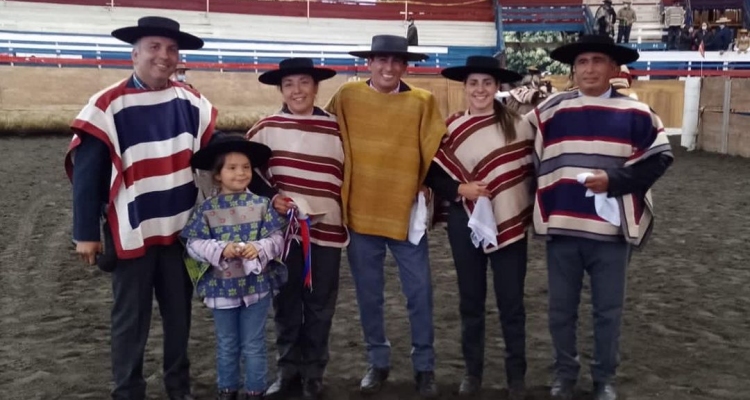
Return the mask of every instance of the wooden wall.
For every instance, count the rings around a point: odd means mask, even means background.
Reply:
[[[672,128],[679,128],[682,126],[684,105],[684,82],[677,80],[656,80],[654,81],[633,81],[633,89],[638,96],[640,101],[644,102],[650,106],[660,117],[665,127]]]
[[[104,69],[21,67],[0,66],[0,131],[17,131],[22,129],[47,131],[65,128],[93,93],[129,75],[129,70]],[[277,88],[259,84],[256,73],[191,71],[187,74],[191,83],[211,100],[219,110],[219,123],[222,129],[247,129],[260,116],[273,112],[280,107],[281,99]],[[682,122],[683,84],[679,81],[638,81],[634,86],[641,99],[651,105],[662,118],[666,127],[680,127]],[[423,76],[415,75],[404,78],[408,83],[430,91],[435,95],[442,114],[446,117],[465,108],[462,84],[436,76]],[[353,77],[342,75],[321,83],[318,99],[319,104],[325,104],[339,86]],[[562,88],[566,79],[559,77],[553,81]],[[358,79],[367,79],[366,75]]]
[[[750,106],[750,79],[730,79],[731,91],[730,101],[727,107],[728,115],[726,130],[724,126],[724,98],[727,79],[719,77],[715,78],[705,78],[702,83],[700,108],[701,112],[697,142],[697,147],[703,151],[722,153],[746,157],[750,157]]]

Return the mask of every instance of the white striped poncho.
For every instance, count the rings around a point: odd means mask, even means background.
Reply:
[[[523,238],[530,223],[533,207],[533,161],[532,156],[534,133],[532,126],[521,118],[515,124],[517,138],[511,143],[507,143],[494,115],[472,116],[465,112],[454,115],[447,120],[449,134],[444,140],[435,157],[435,162],[443,168],[454,180],[464,183],[475,181],[482,181],[488,184],[488,190],[492,193],[491,202],[498,232],[497,239],[498,246],[492,246],[484,249],[485,253],[490,253],[513,243]],[[462,199],[463,206],[469,216],[474,211],[475,202]]]
[[[283,195],[293,198],[303,198],[314,212],[323,214],[312,219],[310,231],[311,242],[323,246],[342,248],[348,244],[348,233],[343,224],[341,202],[341,188],[343,180],[344,153],[338,124],[333,116],[322,112],[326,115],[299,116],[285,113],[279,113],[260,120],[247,134],[246,139],[267,145],[273,152],[264,172],[266,180]]]

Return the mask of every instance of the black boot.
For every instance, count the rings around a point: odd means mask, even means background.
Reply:
[[[302,389],[302,382],[299,375],[285,376],[283,374],[279,373],[276,380],[266,391],[264,397],[268,399],[279,399],[289,395],[298,395]]]
[[[617,394],[615,386],[611,383],[606,383],[594,382],[594,400],[617,400]]]
[[[526,397],[526,388],[525,383],[522,379],[518,381],[514,381],[508,384],[508,390],[509,394],[508,399],[511,400],[524,400]]]
[[[323,391],[323,386],[322,379],[306,379],[303,385],[303,400],[316,400],[320,399]]]
[[[571,380],[559,378],[555,378],[550,391],[551,398],[555,400],[570,400],[572,399],[575,386],[576,382]]]
[[[415,378],[416,382],[417,390],[420,396],[424,398],[435,398],[439,396],[437,385],[435,379],[434,372],[430,371],[426,371],[424,372],[418,372]]]
[[[217,400],[238,400],[238,391],[233,391],[228,389],[224,389],[224,390],[219,391],[217,395]]]
[[[370,365],[367,370],[365,376],[361,379],[360,389],[361,393],[370,394],[376,393],[380,391],[384,382],[387,380],[389,373],[389,369],[385,369],[375,368],[374,366]]]
[[[470,397],[478,395],[481,389],[482,384],[481,379],[470,375],[465,375],[460,385],[459,390],[459,396],[466,397]]]

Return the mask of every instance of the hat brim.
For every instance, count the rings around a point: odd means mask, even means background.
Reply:
[[[284,77],[292,75],[304,74],[309,75],[317,82],[329,79],[336,75],[336,71],[328,68],[306,67],[297,67],[295,68],[290,68],[278,69],[265,72],[258,77],[259,81],[264,84],[268,85],[279,86]]]
[[[236,140],[222,142],[211,144],[195,153],[191,159],[191,166],[195,169],[205,170],[210,171],[214,166],[215,160],[219,155],[235,152],[245,154],[249,159],[253,168],[265,166],[271,155],[271,150],[268,146],[255,142]]]
[[[456,67],[450,67],[442,70],[441,75],[450,80],[463,82],[470,74],[475,73],[487,74],[492,76],[502,83],[512,83],[521,80],[523,77],[518,73],[504,69],[498,68],[488,68],[465,66],[458,66]]]
[[[421,53],[405,52],[390,52],[368,51],[353,51],[348,53],[353,56],[361,58],[368,58],[379,55],[392,55],[401,57],[405,58],[406,62],[423,61],[429,59],[429,55]]]
[[[144,37],[153,36],[165,37],[170,38],[176,41],[180,50],[194,50],[201,49],[204,45],[204,41],[196,36],[192,35],[188,33],[164,28],[154,27],[148,27],[132,26],[115,30],[110,34],[116,38],[127,43],[134,44],[140,39]]]
[[[577,56],[581,54],[592,52],[605,54],[612,58],[618,65],[628,64],[638,60],[639,54],[637,50],[614,44],[598,43],[584,43],[578,42],[564,45],[554,50],[550,53],[550,57],[555,60],[565,64],[573,65]]]

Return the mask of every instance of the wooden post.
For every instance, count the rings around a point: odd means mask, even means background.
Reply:
[[[210,8],[210,0],[206,0],[206,14],[207,18],[209,16]]]
[[[731,101],[731,85],[732,81],[731,78],[725,78],[724,97],[723,107],[722,112],[722,121],[721,154],[727,154],[728,150],[729,119],[730,115]]]

